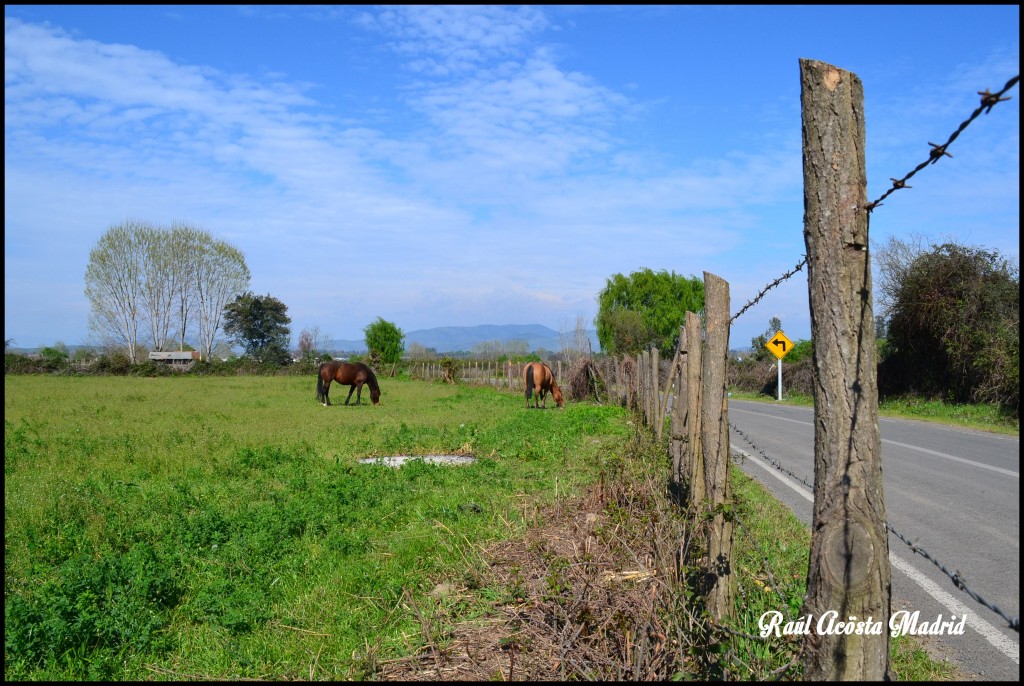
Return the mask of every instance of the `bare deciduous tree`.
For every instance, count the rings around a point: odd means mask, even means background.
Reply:
[[[221,329],[225,306],[247,290],[250,282],[250,274],[241,252],[226,242],[214,240],[206,234],[207,238],[198,246],[196,258],[195,281],[194,286],[196,290],[198,317],[198,338],[202,357],[207,360],[218,342],[217,336]]]
[[[141,338],[148,338],[153,350],[164,350],[174,334],[183,350],[194,310],[198,311],[197,336],[203,357],[208,359],[216,344],[225,305],[248,288],[250,275],[241,252],[225,242],[216,240],[207,232],[177,222],[170,231],[138,220],[113,226],[102,236],[91,253],[85,276],[85,293],[91,304],[89,327],[105,348],[125,350],[131,362],[137,364]]]
[[[144,295],[142,271],[146,247],[144,237],[151,228],[147,223],[130,219],[122,225],[111,227],[100,239],[91,252],[85,276],[85,294],[91,305],[89,326],[105,347],[124,348],[132,364],[137,363],[139,338],[139,321]]]

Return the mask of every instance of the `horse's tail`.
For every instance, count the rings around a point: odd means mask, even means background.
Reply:
[[[322,371],[323,365],[320,365],[317,372],[317,386],[316,397],[317,401],[322,402],[324,392],[323,387],[323,378]]]
[[[527,403],[530,401],[535,386],[534,373],[534,364],[528,364],[526,371],[525,396]]]

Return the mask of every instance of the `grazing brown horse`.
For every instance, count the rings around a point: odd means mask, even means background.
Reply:
[[[549,366],[541,362],[531,362],[524,367],[524,380],[526,403],[526,407],[530,409],[530,400],[535,390],[534,407],[538,407],[538,398],[541,403],[540,407],[546,408],[546,394],[550,392],[556,404],[560,408],[564,407],[564,399],[561,391],[555,380],[554,375]]]
[[[330,406],[329,393],[330,386],[333,380],[342,385],[349,385],[350,389],[344,405],[348,404],[354,390],[357,396],[357,406],[361,401],[361,389],[364,383],[369,386],[371,399],[373,404],[379,404],[380,389],[373,371],[365,363],[350,363],[336,360],[321,364],[318,371],[316,399],[325,406]]]

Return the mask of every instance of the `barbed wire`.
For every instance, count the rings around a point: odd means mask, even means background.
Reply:
[[[905,183],[918,172],[929,165],[937,162],[943,157],[953,157],[946,149],[983,111],[987,115],[997,103],[1010,100],[1012,98],[1002,96],[1019,82],[1019,74],[1010,79],[1002,89],[996,93],[990,93],[988,88],[977,93],[981,96],[981,104],[950,136],[946,143],[939,145],[929,142],[932,147],[928,158],[900,179],[890,177],[894,185],[875,201],[867,204],[865,208],[869,214],[877,207],[882,205],[882,201],[895,191],[905,188],[912,188]],[[808,259],[805,254],[800,263],[793,269],[779,277],[770,283],[731,318],[730,324],[759,301],[767,292],[792,276],[806,264]]]
[[[807,257],[805,254],[802,259],[793,269],[779,277],[765,287],[756,297],[751,300],[730,319],[729,324],[731,325],[733,321],[754,305],[770,290],[791,277],[797,272],[801,270],[803,266],[807,263]]]
[[[974,600],[983,606],[994,612],[1007,622],[1008,627],[1019,633],[1019,618],[1010,618],[1002,609],[986,600],[966,584],[959,572],[951,572],[941,563],[890,525],[887,520],[886,528],[900,540],[909,546],[911,550],[931,562],[947,576],[957,588],[965,592]],[[729,426],[763,457],[776,468],[809,487],[813,494],[814,488],[805,479],[784,468],[780,463],[767,455],[762,449],[758,448],[746,433],[730,422]]]
[[[966,585],[959,572],[951,572],[941,563],[930,555],[922,548],[914,543],[898,532],[887,522],[886,526],[889,531],[910,547],[911,550],[928,560],[949,577],[957,588],[965,592],[975,601],[993,611],[1006,621],[1009,627],[1019,633],[1019,618],[1011,618],[999,607],[987,601]]]
[[[977,92],[981,97],[981,104],[951,135],[945,144],[939,145],[930,142],[928,143],[932,148],[928,159],[918,165],[901,179],[897,179],[890,177],[894,185],[875,201],[867,204],[865,208],[869,213],[882,204],[883,200],[897,190],[912,187],[905,185],[907,181],[917,173],[929,165],[937,163],[942,157],[953,157],[946,149],[983,111],[987,115],[996,104],[1012,99],[1002,97],[1005,93],[1017,84],[1019,80],[1019,74],[1010,79],[1000,91],[993,94],[987,89]]]
[[[783,472],[801,483],[811,489],[813,494],[814,486],[801,477],[795,474],[784,467],[777,461],[768,456],[764,451],[755,445],[750,437],[730,421],[729,426],[741,436],[752,448],[760,453],[762,457],[778,470]]]

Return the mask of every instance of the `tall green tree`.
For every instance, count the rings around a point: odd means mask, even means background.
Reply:
[[[259,296],[246,292],[227,305],[224,311],[224,330],[233,340],[244,348],[247,356],[261,363],[284,364],[290,360],[289,352],[290,332],[288,325],[291,321],[284,303],[270,295]]]
[[[377,364],[381,363],[394,364],[400,361],[404,352],[404,332],[393,323],[378,317],[375,321],[365,327],[364,332],[365,342],[371,359]]]
[[[626,276],[618,273],[609,278],[598,296],[599,311],[595,319],[598,338],[603,350],[613,353],[633,353],[652,344],[657,346],[663,356],[673,356],[678,340],[680,325],[684,323],[687,310],[702,314],[704,306],[704,281],[696,276],[688,277],[664,270],[655,272],[647,267]],[[630,312],[636,315],[628,315],[623,312]]]

